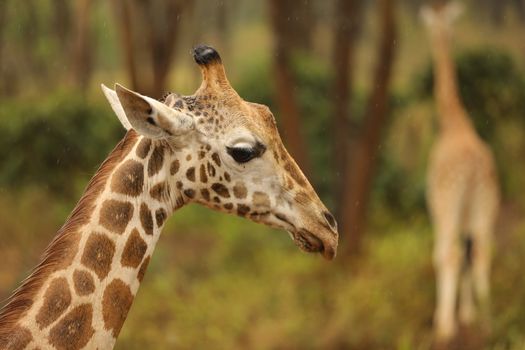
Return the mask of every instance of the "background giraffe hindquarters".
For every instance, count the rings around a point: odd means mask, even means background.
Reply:
[[[474,172],[469,196],[465,227],[471,237],[473,243],[472,248],[472,257],[469,271],[472,275],[471,281],[472,285],[470,289],[481,313],[481,320],[486,328],[489,328],[490,314],[490,271],[492,256],[492,249],[495,226],[498,211],[499,201],[499,195],[497,183],[497,178],[493,156],[491,152],[483,143],[477,159],[478,165]]]
[[[435,318],[438,337],[449,338],[454,334],[456,327],[456,307],[459,300],[459,317],[461,322],[468,325],[476,318],[475,306],[479,305],[484,320],[489,321],[489,282],[492,238],[498,203],[497,181],[494,163],[490,150],[476,137],[462,137],[440,139],[435,146],[430,162],[428,184],[428,202],[435,230],[434,262],[437,276],[437,304]]]

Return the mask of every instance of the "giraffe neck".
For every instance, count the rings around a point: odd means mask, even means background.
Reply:
[[[167,181],[174,172],[177,162],[172,156],[173,152],[167,143],[139,137],[131,130],[104,163],[91,181],[84,195],[66,223],[46,251],[43,261],[34,272],[14,294],[0,313],[0,348],[18,348],[31,347],[80,349],[84,347],[93,348],[111,348],[114,344],[141,282],[165,221],[172,211],[184,204],[183,196],[175,188],[171,189]]]
[[[440,30],[432,35],[432,51],[434,63],[434,92],[438,110],[440,127],[442,131],[456,131],[459,129],[471,128],[470,121],[467,116],[460,97],[457,83],[456,68],[451,55],[450,44],[448,35],[444,30]]]

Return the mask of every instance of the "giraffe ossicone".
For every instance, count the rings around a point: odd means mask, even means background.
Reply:
[[[288,231],[297,245],[305,251],[319,253],[329,260],[336,256],[338,237],[336,223],[281,141],[273,115],[266,106],[244,101],[229,84],[219,54],[210,46],[198,46],[193,51],[194,59],[201,69],[203,82],[191,97],[170,93],[161,102],[117,85],[114,90],[102,86],[103,91],[115,113],[127,132],[91,180],[84,194],[68,219],[46,251],[40,264],[14,293],[0,312],[0,349],[36,348],[57,349],[112,348],[123,324],[144,275],[163,226],[171,213],[188,203],[198,203],[215,210],[245,217],[253,221]]]

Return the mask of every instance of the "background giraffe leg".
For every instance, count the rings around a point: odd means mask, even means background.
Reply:
[[[462,325],[470,326],[474,321],[476,317],[476,310],[474,296],[472,272],[472,250],[475,243],[471,237],[464,245],[465,258],[463,261],[463,269],[461,273],[461,280],[459,302],[459,320]]]
[[[481,320],[486,331],[490,333],[490,321],[491,317],[490,312],[490,271],[492,255],[492,242],[490,234],[483,231],[479,233],[474,250],[473,259],[473,277],[474,291],[480,310]]]
[[[473,285],[472,272],[469,267],[469,269],[465,271],[461,279],[460,295],[459,314],[459,319],[461,324],[468,326],[472,325],[472,324],[476,318],[476,310],[475,306]]]
[[[453,226],[447,229],[437,233],[437,239],[434,252],[434,260],[436,272],[437,284],[437,304],[434,319],[435,334],[437,343],[448,343],[455,335],[457,328],[455,313],[458,285],[458,281],[460,273],[462,256],[457,236],[457,231]]]

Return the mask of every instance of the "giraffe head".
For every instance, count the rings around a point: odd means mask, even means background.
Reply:
[[[270,110],[264,105],[244,101],[229,84],[219,53],[212,48],[207,46],[198,46],[193,51],[194,59],[201,69],[203,80],[198,90],[191,96],[168,94],[163,103],[129,90],[117,84],[115,91],[102,87],[119,119],[127,129],[132,128],[146,138],[162,140],[169,146],[172,159],[169,176],[170,187],[176,189],[177,203],[195,202],[220,211],[242,216],[257,222],[288,231],[297,245],[305,251],[321,253],[327,260],[335,257],[338,241],[337,225],[333,217],[323,204],[307,179],[285,148],[279,135],[275,120]]]
[[[427,5],[423,6],[420,11],[420,16],[423,22],[431,34],[445,33],[451,35],[452,25],[458,17],[462,14],[464,9],[462,4],[454,1],[448,3],[431,6]]]

